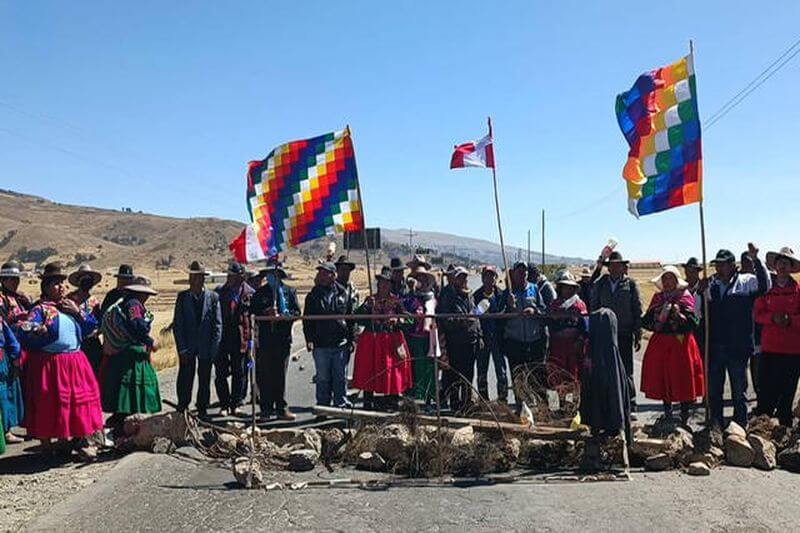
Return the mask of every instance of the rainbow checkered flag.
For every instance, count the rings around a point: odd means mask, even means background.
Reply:
[[[349,127],[343,130],[308,139],[290,142],[277,147],[263,160],[250,162],[247,177],[247,205],[252,222],[229,246],[238,261],[245,262],[266,258],[286,249],[323,236],[361,230],[363,226],[362,210],[358,191],[355,158]]]
[[[636,217],[702,201],[702,171],[701,128],[699,120],[693,58],[691,54],[672,64],[641,75],[630,90],[617,96],[616,103],[617,120],[630,148],[623,172],[627,184],[630,212]]]

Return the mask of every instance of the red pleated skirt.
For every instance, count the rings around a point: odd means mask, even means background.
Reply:
[[[30,351],[27,358],[24,379],[25,414],[24,425],[29,436],[39,439],[57,438],[64,439],[85,437],[103,428],[103,420],[99,387],[88,359],[82,351],[54,354],[37,351]]]
[[[383,332],[375,333],[364,331],[359,337],[356,346],[354,364],[353,386],[364,391],[398,396],[413,386],[411,355],[402,332]],[[405,359],[400,359],[397,354],[397,347],[402,345],[407,355]]]
[[[649,342],[643,360],[641,389],[647,398],[670,402],[692,402],[704,395],[705,390],[703,364],[698,346],[692,333],[679,335],[654,333]]]

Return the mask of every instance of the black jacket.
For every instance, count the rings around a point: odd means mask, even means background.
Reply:
[[[754,331],[753,308],[755,299],[766,293],[769,287],[769,276],[764,264],[757,257],[754,262],[756,283],[754,283],[750,274],[736,273],[727,286],[723,286],[717,275],[712,277],[706,294],[709,296],[710,340],[711,345],[723,345],[743,357],[749,357],[754,351],[753,329]]]
[[[275,322],[258,322],[259,336],[259,347],[265,347],[270,343],[280,342],[291,343],[292,339],[292,321],[277,321]],[[274,305],[274,291],[270,285],[265,284],[252,295],[250,301],[250,311],[257,316],[265,316]],[[294,288],[282,285],[289,315],[298,317],[301,313],[296,293]]]
[[[617,323],[619,333],[632,333],[639,336],[641,329],[642,306],[637,285],[632,278],[625,276],[619,282],[616,291],[612,291],[611,279],[609,275],[603,275],[593,285],[589,309],[596,311],[602,308],[608,308],[615,312]]]
[[[477,342],[482,336],[480,321],[473,319],[451,319],[439,319],[439,325],[445,335],[448,343],[455,344],[469,344]],[[475,304],[469,292],[460,292],[453,289],[443,290],[436,309],[436,313],[454,313],[468,315],[472,315],[475,308]]]
[[[341,285],[335,282],[331,287],[315,285],[306,297],[303,315],[341,315],[353,313],[352,299],[348,299],[347,290]],[[312,320],[303,322],[303,329],[305,337],[307,343],[313,343],[314,347],[325,348],[340,347],[352,341],[354,325],[352,321],[338,320]]]

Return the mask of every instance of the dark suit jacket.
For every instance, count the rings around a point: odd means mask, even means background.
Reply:
[[[218,351],[221,337],[222,327],[221,311],[218,296],[216,292],[204,288],[203,295],[202,315],[198,324],[196,313],[196,307],[191,293],[189,289],[179,292],[176,301],[173,322],[173,332],[179,356],[189,355],[203,359],[211,359],[215,357]]]

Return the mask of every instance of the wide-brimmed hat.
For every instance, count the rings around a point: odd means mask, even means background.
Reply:
[[[121,264],[118,268],[118,272],[114,276],[115,278],[130,279],[135,277],[132,265],[125,264]]]
[[[627,264],[630,262],[624,259],[621,253],[617,251],[612,251],[609,256],[609,257],[605,259],[604,264],[608,265],[612,263],[618,263]]]
[[[697,271],[704,269],[700,264],[698,259],[695,257],[690,257],[686,262],[681,265],[684,269],[699,270]]]
[[[79,286],[81,280],[87,277],[92,277],[92,285],[96,285],[102,278],[102,274],[99,272],[92,269],[90,265],[84,263],[84,264],[79,265],[78,269],[70,274],[68,278],[69,283],[76,287]]]
[[[141,294],[152,295],[156,295],[159,293],[154,289],[152,288],[150,279],[146,277],[142,276],[138,276],[133,279],[133,283],[124,287],[123,290],[126,291]]]
[[[432,284],[435,283],[436,278],[435,275],[423,266],[416,267],[408,276],[420,280],[425,279]]]
[[[235,261],[230,261],[226,273],[230,275],[242,276],[246,276],[246,270],[244,266],[240,263]]]
[[[321,270],[332,273],[332,274],[336,274],[337,272],[335,264],[331,262],[320,262],[316,267],[317,270]]]
[[[419,254],[415,254],[413,258],[408,262],[406,264],[407,267],[413,270],[422,267],[429,269],[433,266],[425,259],[424,255]]]
[[[677,267],[673,265],[668,265],[663,267],[661,273],[655,278],[651,280],[654,285],[660,290],[664,290],[663,289],[662,279],[665,274],[669,273],[674,275],[677,281],[677,288],[681,290],[688,288],[688,283],[681,275]]]
[[[456,277],[463,275],[469,275],[469,271],[464,267],[462,266],[458,266],[454,268],[452,275]]]
[[[0,278],[17,278],[21,277],[22,270],[20,264],[16,261],[12,260],[2,264],[0,267]]]
[[[384,266],[381,271],[375,274],[376,280],[382,280],[392,282],[392,276],[393,268]]]
[[[53,262],[46,264],[43,271],[40,275],[40,279],[44,280],[59,279],[63,281],[68,277],[63,271],[63,267],[62,263],[58,262]]]
[[[592,270],[588,267],[583,267],[581,270],[580,275],[582,278],[585,277],[591,277],[592,275]]]
[[[567,270],[561,270],[556,276],[556,285],[565,285],[569,286],[580,287],[580,284],[577,279],[576,276]]]
[[[190,275],[197,274],[205,276],[209,276],[209,273],[201,262],[196,260],[191,262],[188,268],[188,274]]]
[[[390,259],[390,263],[389,268],[394,271],[397,270],[405,270],[405,265],[404,265],[399,257],[395,257]]]
[[[356,267],[355,262],[349,261],[345,255],[341,255],[334,264],[337,268],[339,266],[348,268],[353,271]]]
[[[729,250],[725,249],[720,249],[717,253],[714,259],[710,260],[711,264],[722,263],[735,263],[736,259],[735,255]]]
[[[254,277],[263,277],[272,274],[277,274],[282,280],[288,277],[287,272],[283,268],[281,264],[270,264],[258,271],[258,273]]]
[[[800,272],[800,259],[798,259],[793,251],[790,247],[783,247],[777,252],[768,252],[766,256],[766,262],[769,268],[774,269],[774,263],[779,258],[783,258],[789,260],[791,264],[790,271],[792,273]]]

